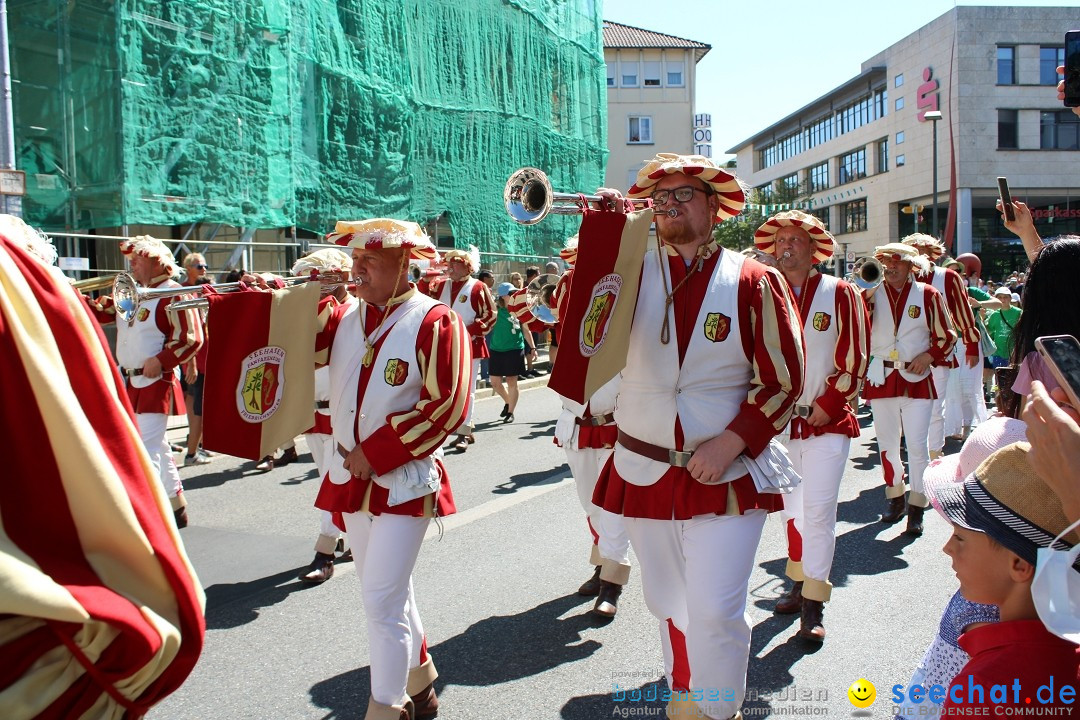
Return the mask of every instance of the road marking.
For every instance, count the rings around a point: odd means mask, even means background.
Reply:
[[[563,487],[573,482],[573,477],[559,472],[548,476],[531,485],[522,488],[511,494],[489,501],[470,509],[442,518],[441,522],[445,533],[490,516]],[[431,523],[425,536],[425,540],[438,536],[440,531],[437,523]],[[561,478],[554,482],[550,482],[552,478]]]

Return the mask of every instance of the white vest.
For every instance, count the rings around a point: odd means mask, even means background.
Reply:
[[[314,400],[317,402],[328,402],[330,398],[330,371],[329,366],[315,368],[314,379]],[[356,305],[358,302],[355,296],[348,295],[342,304],[351,305]],[[321,409],[316,408],[315,413],[329,416],[330,412],[329,408]]]
[[[664,448],[675,449],[676,416],[681,421],[684,437],[683,449],[690,452],[705,441],[721,434],[735,417],[746,399],[753,370],[742,347],[738,282],[745,257],[737,253],[722,251],[692,330],[684,362],[680,367],[674,308],[669,313],[670,342],[665,345],[659,342],[665,306],[665,292],[660,272],[667,276],[667,287],[672,287],[667,258],[654,250],[646,254],[636,310],[630,338],[627,365],[624,369],[615,414],[617,426],[632,437]],[[618,474],[630,484],[653,485],[671,466],[644,457],[616,444],[614,460]],[[743,463],[734,462],[722,480],[726,482],[747,474]]]
[[[465,280],[462,288],[455,297],[449,296],[453,282],[448,278],[441,288],[439,300],[450,307],[453,311],[457,313],[466,327],[476,320],[476,310],[472,307],[471,296],[474,289],[474,285],[480,281],[474,278],[470,277]]]
[[[871,320],[871,354],[875,361],[890,359],[891,353],[895,350],[900,361],[908,363],[921,353],[929,351],[931,339],[926,317],[925,296],[925,284],[913,280],[905,304],[900,315],[900,322],[894,338],[894,323],[890,302],[884,285],[877,290]],[[905,369],[899,371],[908,382],[917,382],[931,374],[929,369],[918,376]],[[898,370],[885,367],[885,377]]]
[[[146,360],[162,351],[167,337],[158,327],[155,321],[158,306],[163,298],[156,298],[140,303],[134,324],[129,327],[128,323],[117,317],[116,360],[122,368],[133,369],[141,369]],[[172,375],[178,370],[174,368],[153,379],[138,375],[127,378],[131,386],[138,388],[148,387],[159,380],[172,381]],[[165,283],[160,287],[171,287],[176,284]]]
[[[348,452],[384,425],[389,414],[411,410],[419,399],[423,383],[417,360],[416,343],[425,317],[438,302],[420,293],[414,293],[384,323],[373,340],[386,337],[372,360],[372,373],[364,394],[362,412],[358,414],[357,399],[359,379],[366,350],[363,320],[364,302],[350,306],[340,321],[331,350],[329,372],[331,424],[335,442]],[[385,475],[374,475],[374,482],[390,491],[389,504],[393,506],[438,491],[439,472],[434,460],[443,456],[441,448],[425,458],[411,461]],[[340,462],[332,462],[328,476],[331,482],[345,485],[351,478]]]
[[[803,391],[797,402],[798,405],[810,405],[825,392],[827,379],[836,371],[834,356],[839,336],[837,328],[836,295],[840,280],[834,276],[822,274],[807,315],[803,328],[805,348],[805,367]],[[806,293],[806,283],[801,292]]]
[[[583,418],[587,406],[593,418],[614,412],[620,387],[621,375],[616,375],[597,390],[585,405],[564,396],[559,396],[562,402],[563,409],[556,423],[555,438],[561,446],[566,447],[576,448],[579,431],[575,418]]]

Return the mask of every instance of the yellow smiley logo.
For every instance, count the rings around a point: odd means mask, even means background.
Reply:
[[[864,709],[873,704],[876,698],[876,689],[874,685],[864,678],[860,678],[851,685],[848,689],[848,698],[852,705],[857,708]]]

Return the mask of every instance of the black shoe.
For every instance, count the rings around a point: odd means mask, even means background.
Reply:
[[[500,414],[500,417],[505,417],[509,412],[509,406],[508,404],[504,404],[504,406]]]
[[[601,567],[597,565],[591,578],[581,585],[576,593],[581,596],[597,596],[600,590],[600,577]]]
[[[277,458],[274,462],[275,467],[282,467],[298,460],[298,454],[295,447],[284,450],[280,458]]]
[[[185,507],[177,508],[174,512],[174,517],[176,525],[178,529],[186,528],[188,525],[188,515]]]
[[[503,420],[504,424],[514,423],[514,414],[511,412],[504,416]]]
[[[881,522],[889,524],[896,523],[905,515],[906,507],[906,497],[903,495],[890,499],[887,511],[881,515]]]
[[[908,516],[907,525],[904,534],[916,537],[920,537],[923,533],[923,522],[924,508],[915,506],[909,506],[908,511]]]

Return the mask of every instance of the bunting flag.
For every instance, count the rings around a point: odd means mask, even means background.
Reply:
[[[209,450],[255,460],[274,454],[278,447],[310,428],[314,404],[314,354],[317,308],[320,296],[320,283],[310,282],[268,292],[250,291],[208,294],[210,304],[207,335],[208,348],[204,392],[204,446]]]
[[[558,358],[549,380],[549,387],[559,394],[583,404],[603,385],[625,367],[632,323],[636,306],[643,259],[647,246],[654,211],[647,209],[629,214],[589,211],[584,216],[579,233],[578,258],[565,309],[561,309],[560,320],[562,326]]]
[[[123,383],[100,330],[81,299],[55,267],[46,267],[6,237],[0,237],[0,355],[3,359],[3,401],[0,405],[0,424],[5,430],[4,478],[0,488],[0,714],[5,718],[106,718],[141,717],[184,682],[193,669],[203,647],[205,599],[173,520],[173,511],[139,435]]]

